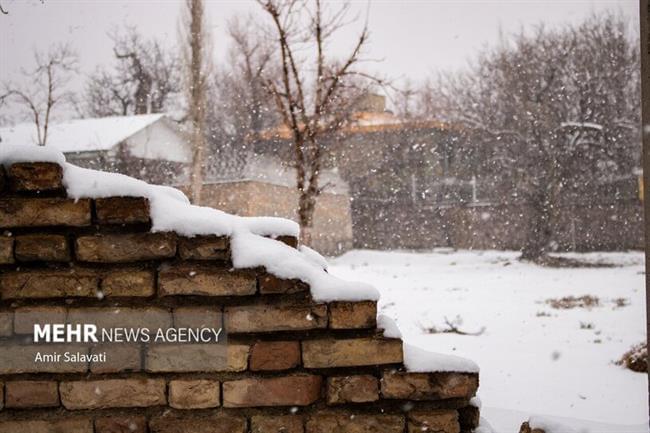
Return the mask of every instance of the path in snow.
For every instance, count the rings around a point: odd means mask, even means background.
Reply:
[[[645,314],[643,254],[638,252],[575,254],[570,256],[592,261],[605,261],[621,265],[613,268],[546,268],[518,262],[514,252],[474,251],[416,253],[355,250],[331,261],[330,272],[339,277],[367,282],[375,285],[381,292],[380,311],[397,321],[405,340],[435,351],[468,357],[477,362],[481,369],[480,394],[486,418],[497,431],[516,432],[526,415],[537,414],[588,420],[601,424],[595,430],[610,431],[620,429],[620,425],[638,425],[625,431],[647,431],[647,380],[645,375],[631,372],[613,364],[629,347],[645,339]],[[552,309],[544,300],[569,296],[591,295],[600,298],[600,305],[591,309],[578,308],[565,310]],[[429,334],[425,328],[445,329],[445,317],[464,331],[473,332],[486,328],[480,336],[464,336],[447,333]],[[630,304],[621,308],[613,301],[624,297]],[[605,425],[618,424],[619,428]]]

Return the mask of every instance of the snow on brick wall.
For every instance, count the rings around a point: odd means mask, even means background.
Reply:
[[[279,218],[239,218],[211,208],[192,206],[180,191],[148,184],[125,176],[82,169],[66,163],[62,155],[45,148],[6,148],[0,150],[0,228],[0,327],[0,373],[4,378],[0,416],[0,431],[63,431],[70,432],[149,431],[167,433],[183,431],[238,432],[296,432],[367,431],[402,433],[430,428],[447,433],[472,430],[478,425],[479,409],[473,402],[478,386],[478,367],[469,360],[433,354],[402,343],[398,329],[384,318],[377,320],[377,290],[365,284],[340,281],[326,273],[326,260],[310,249],[298,246],[296,224]],[[96,342],[34,343],[34,324],[92,325],[105,332],[125,328],[151,331],[151,341],[135,337],[126,344]],[[189,342],[178,337],[213,329],[214,341]],[[72,362],[38,362],[38,356],[55,353],[76,355]],[[156,328],[166,337],[158,342]]]

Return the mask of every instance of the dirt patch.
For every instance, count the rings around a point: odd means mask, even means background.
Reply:
[[[589,309],[600,305],[600,299],[597,297],[589,295],[585,295],[580,297],[570,296],[565,297],[561,298],[551,299],[546,300],[546,303],[550,305],[553,309],[562,309],[585,308]]]
[[[523,261],[527,261],[544,267],[563,268],[610,268],[617,267],[617,265],[611,263],[600,261],[588,261],[558,256],[546,255],[534,260],[528,260],[522,259]]]

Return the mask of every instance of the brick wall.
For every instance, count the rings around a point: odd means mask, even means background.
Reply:
[[[286,218],[297,221],[298,195],[294,188],[257,181],[243,181],[209,184],[205,184],[202,191],[202,201],[205,205],[243,216],[274,216]],[[314,214],[312,247],[321,253],[327,255],[338,255],[352,248],[353,237],[350,198],[347,194],[338,194],[324,192],[318,198]]]
[[[298,195],[294,188],[253,180],[248,181],[232,181],[217,183],[207,183],[203,185],[202,192],[201,204],[219,209],[226,212],[242,216],[275,216],[298,221]],[[312,248],[325,255],[339,255],[351,249],[353,241],[351,208],[349,194],[323,192],[318,198],[314,214]],[[182,191],[188,191],[183,186]]]
[[[0,433],[413,433],[418,432],[457,433],[470,431],[478,424],[478,409],[469,404],[478,387],[478,374],[449,372],[407,373],[403,366],[402,341],[385,337],[376,327],[376,302],[313,302],[307,285],[298,281],[281,280],[259,269],[232,270],[228,238],[212,236],[185,238],[172,233],[151,233],[147,199],[130,197],[72,200],[65,197],[60,166],[46,163],[22,163],[0,171],[0,333]],[[145,321],[152,327],[223,326],[228,334],[226,345],[132,343],[113,348],[106,362],[36,363],[35,355],[42,347],[34,344],[31,336],[34,323],[83,323],[88,320],[106,326],[127,326]],[[91,354],[104,350],[100,345],[71,344],[60,348]],[[283,242],[296,246],[295,238],[282,238]],[[47,350],[56,350],[58,345],[50,343]]]

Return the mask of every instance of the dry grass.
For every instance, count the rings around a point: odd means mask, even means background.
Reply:
[[[472,336],[478,336],[482,335],[485,331],[485,327],[482,327],[479,331],[475,332],[468,332],[460,329],[461,324],[462,326],[463,321],[461,317],[457,316],[452,322],[446,317],[444,318],[446,327],[444,328],[438,328],[434,326],[427,326],[420,324],[420,329],[426,334],[452,333],[461,335]]]
[[[647,343],[641,343],[634,346],[624,354],[620,360],[615,364],[624,366],[629,369],[636,372],[643,373],[648,373],[647,360],[648,356],[647,347]]]
[[[615,298],[617,299],[613,299],[612,301],[615,305],[616,308],[620,308],[625,307],[629,305],[629,300],[625,298]]]

